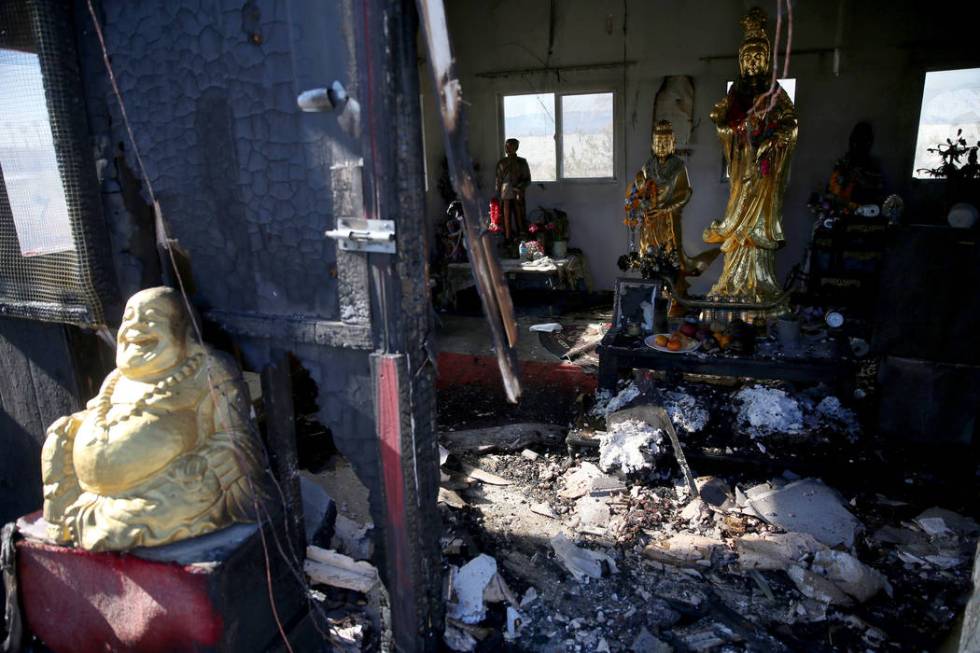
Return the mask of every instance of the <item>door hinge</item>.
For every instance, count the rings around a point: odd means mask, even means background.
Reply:
[[[347,251],[382,253],[394,254],[396,250],[395,231],[395,223],[391,220],[379,220],[352,218],[337,218],[337,228],[325,232],[326,237],[336,240],[340,249]]]

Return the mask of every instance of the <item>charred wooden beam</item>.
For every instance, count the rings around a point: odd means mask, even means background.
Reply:
[[[416,0],[424,30],[435,88],[438,96],[444,141],[451,181],[463,205],[463,224],[476,284],[490,328],[493,342],[507,398],[516,404],[521,393],[516,350],[517,332],[509,290],[492,247],[492,242],[484,227],[488,222],[488,205],[478,189],[472,162],[468,152],[465,115],[460,82],[455,70],[443,0]]]

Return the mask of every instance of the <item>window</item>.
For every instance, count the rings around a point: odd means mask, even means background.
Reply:
[[[785,90],[788,95],[790,100],[795,104],[796,79],[794,78],[777,79],[780,86]],[[730,90],[734,82],[732,81],[728,81],[726,87],[726,93]]]
[[[963,130],[959,137],[966,141],[966,147],[975,146],[980,139],[980,68],[926,72],[913,167],[913,178],[932,178],[922,170],[938,168],[943,160],[935,153],[926,151],[957,136],[957,130]],[[966,164],[967,160],[960,160],[959,165]]]
[[[533,181],[553,181],[557,180],[556,146],[555,93],[504,96],[504,128],[505,138],[517,138],[520,142],[519,155],[527,159]]]
[[[92,326],[105,323],[101,298],[115,296],[106,235],[83,102],[83,91],[78,71],[70,4],[53,0],[0,0],[0,201],[0,315]]]
[[[551,182],[560,179],[614,179],[614,94],[610,92],[580,94],[565,94],[545,93],[503,96],[504,138],[517,138],[520,142],[519,155],[527,159],[534,182]]]
[[[0,165],[21,255],[30,257],[75,249],[64,190],[58,166],[43,85],[40,66],[37,54],[0,48],[0,90],[0,98]]]
[[[562,152],[561,169],[563,178],[614,178],[613,139],[613,93],[598,93],[596,94],[568,95],[561,97],[562,113]]]

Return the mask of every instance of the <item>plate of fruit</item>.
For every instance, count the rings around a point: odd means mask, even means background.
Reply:
[[[678,331],[670,334],[665,333],[648,336],[644,341],[646,345],[658,351],[669,353],[682,353],[694,351],[702,344],[695,338],[686,335]]]

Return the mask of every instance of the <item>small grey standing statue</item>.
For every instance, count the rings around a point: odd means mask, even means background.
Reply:
[[[497,162],[495,176],[496,194],[502,204],[502,215],[505,239],[509,241],[513,236],[518,237],[523,229],[526,212],[525,207],[525,192],[531,181],[531,176],[527,160],[516,155],[520,142],[513,138],[505,140],[505,150],[506,156]]]

